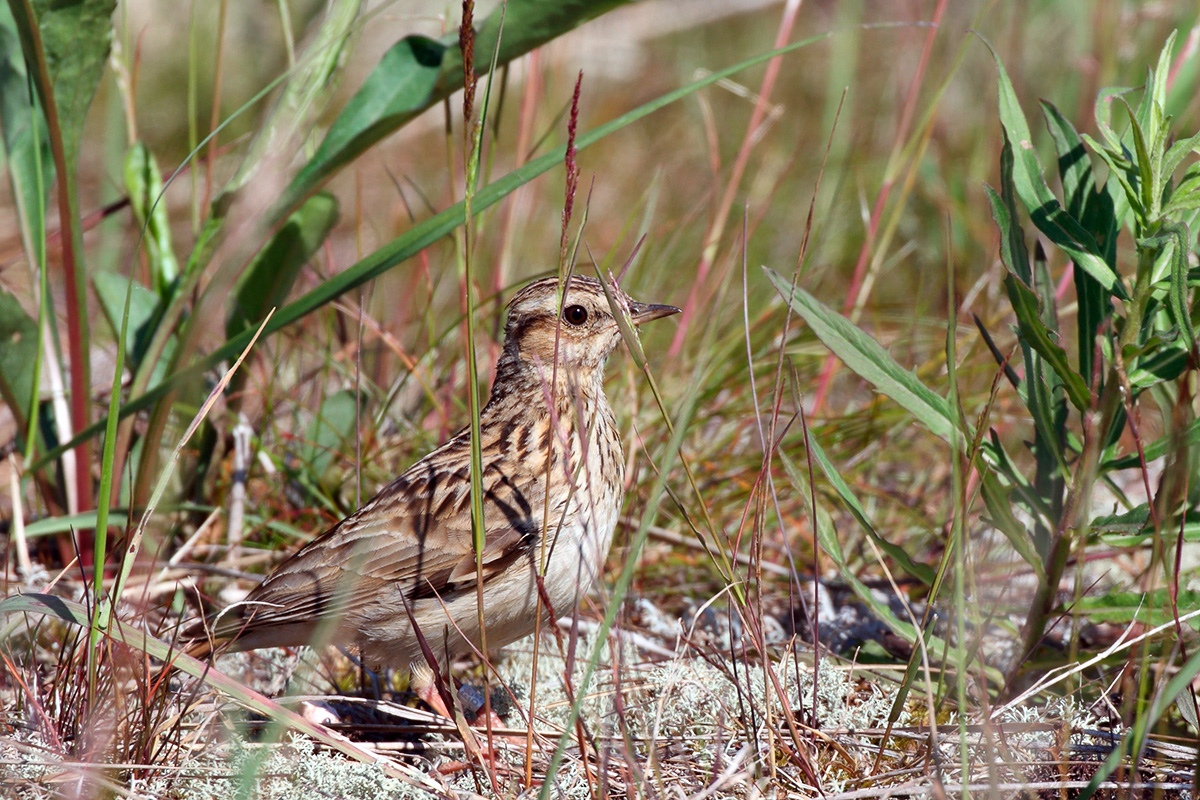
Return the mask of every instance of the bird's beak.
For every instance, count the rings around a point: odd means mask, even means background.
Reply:
[[[634,301],[629,304],[630,317],[634,325],[639,325],[645,322],[680,313],[681,309],[670,305],[643,303]]]

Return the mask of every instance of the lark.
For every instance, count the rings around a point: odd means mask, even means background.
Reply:
[[[625,459],[615,419],[603,388],[604,365],[622,338],[613,309],[599,280],[574,275],[564,288],[557,278],[538,279],[518,292],[509,303],[504,343],[490,398],[480,416],[485,541],[478,566],[472,537],[470,428],[465,428],[391,482],[368,503],[284,561],[241,602],[217,617],[191,651],[200,656],[221,642],[233,650],[309,645],[315,639],[354,647],[369,666],[409,670],[422,679],[421,696],[434,701],[430,669],[421,638],[441,664],[473,651],[498,648],[533,633],[539,615],[548,620],[570,613],[602,572],[622,504]],[[680,312],[673,306],[635,302],[617,287],[610,286],[617,312],[636,325]]]

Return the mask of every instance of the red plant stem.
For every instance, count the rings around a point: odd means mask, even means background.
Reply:
[[[690,321],[697,312],[699,294],[714,263],[724,228],[747,165],[751,151],[758,140],[759,128],[768,111],[769,99],[782,64],[782,57],[778,56],[768,62],[753,111],[729,178],[706,237],[697,273],[680,319],[673,342],[669,350],[669,357],[677,357],[686,339]],[[801,0],[789,0],[785,8],[774,45],[777,50],[788,43],[801,5]]]
[[[71,177],[74,173],[68,164],[53,88],[38,27],[30,24],[30,34],[34,41],[30,52],[36,55],[36,63],[30,66],[38,72],[37,85],[46,119],[49,143],[56,169],[57,197],[61,225],[65,226],[65,234],[62,238],[62,249],[68,337],[68,349],[71,392],[70,405],[73,431],[81,431],[89,427],[90,367],[87,350],[88,327],[86,285],[83,281],[82,237],[76,212],[78,203]],[[91,442],[86,440],[75,448],[75,474],[65,479],[75,483],[78,512],[93,508],[93,489],[91,481]],[[76,541],[61,537],[58,543],[64,564],[74,558],[76,548],[84,564],[91,561],[90,541],[82,533]],[[30,5],[24,9],[31,21],[35,18]]]
[[[843,306],[843,314],[848,315],[857,306],[883,213],[895,182],[896,171],[889,166],[874,204],[866,233]],[[920,94],[920,89],[937,33],[947,5],[947,0],[939,0],[933,15],[918,65],[910,84],[898,127],[891,163],[899,154],[908,136]],[[811,415],[816,416],[820,411],[840,362],[831,354],[826,356],[816,388]]]

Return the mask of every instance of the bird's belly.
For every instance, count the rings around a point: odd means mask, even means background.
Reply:
[[[410,602],[406,611],[397,586],[354,620],[346,620],[345,630],[356,630],[358,644],[369,665],[406,669],[413,664],[424,665],[426,661],[419,641],[408,621],[409,610],[437,661],[444,666],[448,660],[481,649],[493,650],[534,633],[538,615],[545,621],[569,614],[598,578],[611,541],[616,519],[615,511],[603,518],[595,518],[585,531],[582,525],[565,527],[556,536],[547,536],[545,552],[539,543],[524,561],[524,569],[515,566],[485,583],[483,601],[487,636],[481,636],[478,597],[474,586],[444,597],[426,597]],[[543,584],[549,607],[540,598],[538,575],[545,562]]]

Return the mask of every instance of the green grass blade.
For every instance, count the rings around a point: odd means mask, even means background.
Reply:
[[[898,365],[880,344],[849,321],[800,288],[791,286],[791,281],[764,267],[767,277],[796,313],[804,319],[823,343],[854,372],[908,411],[926,428],[943,440],[953,443],[961,437],[947,401],[929,389],[911,372]]]
[[[932,584],[935,576],[934,570],[927,565],[915,562],[903,548],[887,540],[879,533],[853,492],[829,459],[827,455],[814,436],[810,435],[807,441],[812,456],[831,486],[841,499],[843,503],[863,529],[880,548],[909,574],[928,586]],[[788,462],[786,455],[780,452],[780,457]]]

